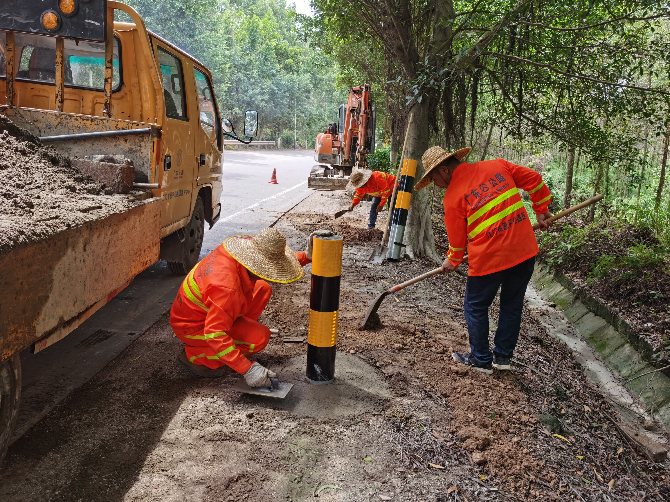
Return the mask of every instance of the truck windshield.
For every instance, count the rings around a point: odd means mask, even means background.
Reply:
[[[105,52],[104,43],[78,41],[66,39],[64,43],[64,62],[65,86],[84,88],[94,90],[104,90],[104,84]],[[16,76],[17,80],[27,80],[48,83],[55,83],[55,69],[56,39],[52,37],[21,34],[17,33],[15,37],[16,51],[18,61]],[[116,36],[114,41],[113,74],[112,85],[114,90],[119,90],[121,83],[121,73],[119,53],[119,42]],[[4,61],[0,64],[3,70],[0,75],[4,75]],[[1,40],[4,48],[4,35]],[[4,55],[4,50],[0,50]],[[0,60],[4,60],[1,55]]]

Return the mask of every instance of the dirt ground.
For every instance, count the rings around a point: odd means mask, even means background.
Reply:
[[[525,310],[514,370],[488,376],[454,365],[450,352],[468,350],[462,303],[465,280],[455,275],[434,277],[386,299],[380,310],[383,327],[374,331],[358,331],[368,304],[384,289],[434,267],[433,262],[409,261],[373,266],[367,262],[379,234],[359,231],[367,221],[366,205],[336,221],[326,216],[348,204],[342,192],[316,192],[276,224],[294,249],[304,249],[308,231],[329,226],[346,235],[339,314],[337,387],[312,387],[302,379],[309,309],[310,280],[274,286],[274,294],[260,321],[281,330],[256,360],[278,371],[280,378],[297,385],[284,403],[229,391],[238,376],[230,373],[218,380],[197,379],[180,371],[175,360],[181,348],[165,316],[87,384],[77,390],[11,447],[0,473],[0,501],[154,500],[239,501],[309,500],[342,501],[386,500],[419,502],[529,500],[571,500],[606,501],[669,500],[670,494],[668,464],[651,464],[633,450],[615,429],[617,414],[589,382],[568,348],[548,335],[529,308]],[[303,343],[288,343],[282,338],[303,336]]]
[[[59,231],[126,210],[134,205],[133,197],[107,194],[104,187],[72,167],[69,159],[58,154],[52,148],[46,147],[34,136],[16,126],[7,118],[0,114],[0,253],[16,246],[42,239]]]

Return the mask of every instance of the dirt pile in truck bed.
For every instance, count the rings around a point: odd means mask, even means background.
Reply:
[[[107,195],[103,186],[73,168],[69,159],[42,144],[37,137],[18,127],[7,118],[0,115],[0,254],[14,247],[27,244],[64,230],[126,210],[134,205],[133,199],[123,195]]]

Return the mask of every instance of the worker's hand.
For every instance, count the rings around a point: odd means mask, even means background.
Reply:
[[[378,213],[382,212],[383,208],[384,207],[380,204],[379,204],[376,209],[377,214]]]
[[[456,270],[456,267],[452,265],[448,259],[448,258],[444,260],[444,261],[441,268],[443,273],[450,273]]]
[[[277,374],[256,362],[254,362],[247,372],[243,375],[247,384],[251,387],[267,387],[271,386],[270,378],[276,378]]]
[[[545,220],[547,220],[553,216],[550,212],[547,212],[542,214],[536,215],[537,222],[540,226],[541,231],[542,230],[546,230],[551,223],[546,223]]]
[[[311,233],[308,239],[308,244],[306,252],[306,257],[310,260],[312,259],[313,245],[313,239],[315,236],[320,237],[328,237],[333,235],[333,231],[326,229],[319,229]]]
[[[350,212],[354,210],[355,206],[355,205],[352,204],[352,206],[351,204],[347,210]]]

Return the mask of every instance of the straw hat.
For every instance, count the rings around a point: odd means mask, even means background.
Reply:
[[[281,283],[289,283],[301,279],[303,272],[302,267],[292,251],[286,244],[286,240],[283,234],[274,228],[267,228],[262,230],[256,235],[239,235],[230,237],[223,242],[224,247],[237,261],[254,274],[266,280]]]
[[[422,162],[425,172],[422,178],[415,185],[414,190],[418,191],[424,188],[430,184],[432,180],[429,176],[430,172],[448,159],[454,157],[459,161],[461,161],[467,157],[471,150],[469,147],[463,148],[451,153],[438,146],[433,146],[424,153],[422,157]]]
[[[365,185],[370,178],[373,171],[368,169],[356,169],[351,173],[350,180],[346,188],[350,190],[359,188]]]

